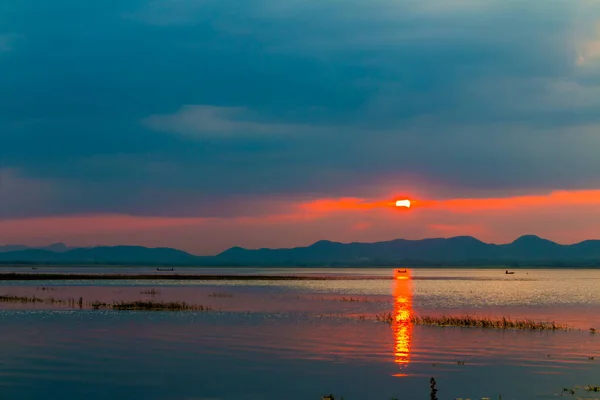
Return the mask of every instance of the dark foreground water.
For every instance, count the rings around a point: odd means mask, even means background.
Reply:
[[[42,299],[84,299],[83,308],[66,303],[0,303],[0,399],[245,399],[320,400],[322,395],[332,393],[347,400],[429,399],[429,378],[436,377],[439,400],[461,398],[548,399],[563,395],[572,398],[600,398],[600,392],[587,391],[585,386],[600,386],[600,333],[592,334],[590,328],[600,328],[600,271],[519,270],[512,276],[497,270],[415,270],[396,275],[392,269],[368,270],[336,270],[337,275],[363,279],[324,281],[135,281],[125,282],[55,281],[1,282],[0,295],[35,296]],[[551,320],[571,325],[576,330],[565,332],[505,331],[414,326],[406,321],[413,315],[470,315]],[[181,301],[213,307],[213,312],[167,312],[92,310],[86,306],[91,301],[142,300]],[[375,315],[390,312],[397,322],[391,325],[372,320]],[[306,270],[289,270],[285,273],[306,274]],[[574,397],[563,389],[576,390]],[[312,270],[316,275],[327,272]]]

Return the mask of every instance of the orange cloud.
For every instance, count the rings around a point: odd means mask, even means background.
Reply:
[[[317,213],[326,213],[348,211],[361,211],[372,210],[378,208],[396,208],[395,204],[395,200],[384,200],[376,201],[357,198],[340,198],[338,199],[320,199],[300,204],[298,208],[306,212]]]
[[[348,242],[356,241],[371,242],[398,238],[417,239],[428,237],[471,235],[488,242],[505,243],[525,233],[537,234],[566,244],[598,236],[600,229],[600,190],[583,191],[557,191],[544,195],[495,198],[431,200],[424,199],[413,202],[411,209],[394,207],[394,199],[374,200],[355,198],[325,199],[303,202],[280,200],[282,207],[275,207],[276,211],[267,216],[208,218],[181,218],[139,217],[123,215],[94,215],[6,220],[0,220],[0,244],[21,244],[41,245],[59,241],[75,246],[130,244],[176,247],[199,254],[213,254],[234,245],[252,248],[263,247],[290,247],[308,245],[320,239]],[[273,199],[264,199],[269,204]]]
[[[340,198],[338,199],[320,199],[300,204],[299,209],[307,212],[322,213],[345,211],[370,210],[379,207],[384,207],[388,205],[393,205],[393,202],[375,202],[357,198]]]
[[[446,208],[456,211],[463,212],[486,210],[513,210],[521,208],[527,208],[543,206],[570,207],[585,205],[600,205],[600,190],[588,190],[586,191],[555,191],[546,195],[526,196],[522,196],[502,198],[464,199],[453,199],[440,201],[424,202],[423,205]]]
[[[352,226],[352,230],[357,231],[363,231],[369,229],[371,226],[371,224],[364,222],[358,222]]]
[[[600,190],[586,190],[584,191],[555,191],[545,195],[508,197],[504,198],[477,198],[434,200],[417,200],[411,199],[411,208],[448,209],[459,212],[464,212],[486,210],[512,210],[525,207],[535,207],[545,205],[550,205],[566,207],[572,206],[600,204]],[[348,211],[365,211],[380,208],[387,208],[397,210],[407,210],[395,208],[395,199],[387,200],[371,200],[356,198],[341,198],[337,199],[322,199],[300,204],[299,208],[304,211],[318,213],[328,213]]]

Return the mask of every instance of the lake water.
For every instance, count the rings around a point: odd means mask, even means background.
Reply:
[[[517,270],[513,276],[496,269],[414,269],[400,275],[392,269],[278,269],[211,270],[205,269],[179,269],[172,273],[269,274],[332,276],[332,280],[243,281],[152,280],[110,281],[0,281],[0,296],[33,296],[47,301],[35,303],[0,302],[0,399],[84,398],[92,399],[244,399],[320,400],[323,395],[331,393],[346,400],[429,399],[429,378],[436,377],[439,400],[461,398],[548,399],[563,395],[573,398],[600,399],[600,392],[587,392],[585,386],[600,386],[600,333],[592,334],[590,328],[600,329],[600,270]],[[471,328],[415,326],[405,321],[413,315],[465,315],[523,318],[567,324],[576,329],[567,332],[511,331]],[[213,308],[210,312],[123,311],[90,309],[88,303],[138,300],[181,301]],[[40,267],[38,272],[147,273],[157,268],[94,268]],[[390,312],[398,322],[391,325],[373,320],[376,315]],[[51,303],[48,299],[76,301]],[[576,389],[574,397],[563,389]]]

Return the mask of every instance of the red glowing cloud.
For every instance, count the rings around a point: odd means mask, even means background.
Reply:
[[[303,202],[279,199],[274,212],[267,215],[203,218],[141,217],[121,215],[81,215],[58,217],[0,220],[0,244],[19,243],[38,245],[61,241],[73,246],[132,244],[175,247],[199,254],[213,254],[234,245],[252,248],[261,247],[290,247],[307,245],[324,238],[344,242],[360,241],[369,242],[399,238],[416,239],[430,237],[470,235],[489,242],[506,243],[525,233],[531,233],[564,243],[569,243],[597,237],[600,230],[600,190],[582,191],[558,191],[543,195],[498,198],[434,199],[392,196],[388,199],[365,199],[354,197],[324,198]],[[409,199],[411,208],[397,207],[395,201]],[[265,202],[270,205],[275,201],[268,197]]]

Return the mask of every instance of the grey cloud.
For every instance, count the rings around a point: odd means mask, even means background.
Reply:
[[[13,50],[14,46],[17,41],[18,40],[22,38],[22,36],[15,33],[3,33],[5,34],[0,34],[0,53],[3,52],[9,52]]]
[[[437,186],[429,191],[435,196],[536,192],[559,188],[599,188],[600,164],[597,157],[600,96],[600,76],[595,67],[596,6],[562,0],[542,6],[531,1],[408,1],[389,0],[333,2],[198,0],[83,3],[73,0],[62,0],[40,6],[49,18],[71,11],[64,25],[56,26],[30,12],[36,2],[23,0],[7,8],[7,29],[25,34],[27,45],[2,57],[0,112],[0,159],[21,180],[37,183],[19,194],[38,190],[45,203],[12,202],[10,214],[16,216],[106,212],[146,215],[239,215],[265,212],[256,201],[244,208],[242,198],[280,196],[298,199],[325,196],[369,196],[385,187]]]
[[[299,132],[307,133],[318,129],[308,126],[253,121],[250,110],[240,107],[218,107],[202,105],[185,105],[174,114],[154,115],[143,119],[142,123],[149,128],[161,131],[180,134],[194,138],[211,137],[219,137],[294,134]]]
[[[168,0],[150,0],[143,4],[135,10],[123,12],[122,17],[128,19],[160,26],[177,25],[183,25],[195,23],[205,22],[210,19],[210,11],[214,10],[214,2],[209,0],[180,0],[176,1]]]

